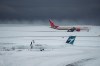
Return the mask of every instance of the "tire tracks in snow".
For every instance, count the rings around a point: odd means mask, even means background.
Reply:
[[[85,59],[82,59],[78,61],[65,65],[67,66],[79,66],[83,63],[93,60],[96,60],[93,58],[89,58]]]

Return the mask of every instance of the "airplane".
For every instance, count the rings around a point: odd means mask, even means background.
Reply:
[[[81,30],[85,30],[89,31],[89,28],[84,26],[85,27],[80,26],[82,27],[76,26],[61,26],[55,25],[53,21],[51,20],[49,20],[51,28],[59,30],[69,30],[66,32],[71,32],[75,31],[80,32]]]
[[[50,43],[45,43],[47,44],[39,43],[35,42],[35,40],[32,40],[29,47],[29,44],[28,46],[26,45],[17,45],[10,47],[3,47],[3,50],[7,51],[11,51],[17,49],[18,51],[22,51],[23,49],[27,49],[34,50],[32,49],[37,50],[37,49],[41,51],[42,51],[50,49],[55,49],[62,48],[66,48],[64,47],[71,45],[72,47],[75,41],[76,37],[77,36],[69,36],[66,42],[62,44],[63,43],[55,43],[57,44],[53,43],[54,44]]]
[[[66,42],[65,41],[66,44],[62,45],[53,46],[45,44],[38,44],[34,42],[36,41],[32,40],[30,45],[31,49],[39,49],[40,51],[44,51],[46,49],[55,48],[60,47],[67,46],[67,43],[68,44],[73,45],[76,38],[76,36],[69,36]]]

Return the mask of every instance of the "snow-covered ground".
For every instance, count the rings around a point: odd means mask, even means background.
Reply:
[[[48,26],[40,26],[24,25],[20,25],[16,24],[18,25],[0,25],[0,66],[100,66],[100,26],[89,26],[90,29],[89,32],[85,31],[77,32],[68,32],[65,30],[57,30],[53,29]],[[39,49],[30,49],[30,42],[33,40],[35,40],[35,43],[39,44],[43,44],[47,45],[45,51],[39,51]],[[75,40],[75,41],[74,45],[69,45],[65,43],[69,35],[70,36],[73,35],[77,36]]]

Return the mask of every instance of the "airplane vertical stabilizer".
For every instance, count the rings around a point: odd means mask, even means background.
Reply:
[[[73,44],[75,40],[76,36],[69,36],[68,41],[67,39],[66,43],[70,44],[74,45]]]
[[[49,20],[51,28],[54,28],[55,27],[54,23],[50,20]]]
[[[55,25],[53,21],[49,20],[51,28],[57,29],[55,28],[59,27]]]

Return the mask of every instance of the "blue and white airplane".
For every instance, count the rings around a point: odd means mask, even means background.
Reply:
[[[35,43],[34,39],[33,41],[32,39],[30,46],[31,49],[40,49],[38,50],[43,51],[45,49],[51,48],[55,48],[55,46],[51,46],[44,44],[38,43],[40,44]],[[76,36],[69,36],[69,38],[67,40],[65,45],[68,44],[73,45],[75,40]],[[61,46],[61,45],[60,44],[60,46]],[[63,46],[64,46],[64,45],[63,44]],[[57,49],[57,46],[56,47]]]

